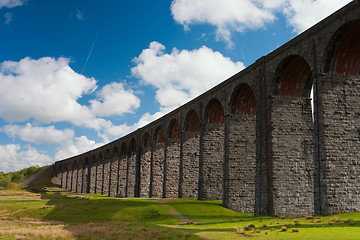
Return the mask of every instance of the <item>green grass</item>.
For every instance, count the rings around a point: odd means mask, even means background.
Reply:
[[[312,219],[307,219],[304,217],[292,218],[261,217],[250,214],[238,213],[222,207],[220,201],[200,201],[189,199],[183,199],[171,200],[160,203],[154,200],[134,199],[116,199],[94,194],[87,194],[85,198],[56,195],[51,192],[44,192],[39,200],[0,200],[0,211],[6,212],[9,219],[18,220],[26,218],[37,219],[43,221],[59,221],[65,225],[64,229],[71,232],[76,237],[68,239],[101,239],[104,233],[109,231],[114,233],[106,238],[113,239],[199,239],[199,237],[210,239],[247,239],[250,235],[252,239],[349,239],[360,239],[360,213],[339,214],[335,216],[322,216]],[[190,225],[176,225],[180,220],[171,215],[168,208],[163,205],[168,205],[182,215],[194,220]],[[236,233],[233,228],[245,229],[245,235]],[[281,226],[287,226],[288,231],[282,231]],[[292,232],[291,228],[297,228],[298,232]],[[254,227],[245,228],[251,223]],[[82,231],[78,229],[89,229]]]
[[[237,213],[222,207],[218,201],[207,201],[201,202],[194,200],[180,200],[170,205],[185,216],[195,220],[197,224],[186,225],[181,229],[197,233],[201,233],[202,236],[217,239],[236,239],[240,237],[246,237],[250,236],[254,239],[348,239],[360,239],[360,213],[354,213],[340,214],[332,216],[320,216],[309,220],[304,217],[292,218],[261,217],[257,217],[252,214]],[[245,229],[245,236],[234,232],[234,228],[245,228],[250,223],[256,226]],[[281,226],[287,226],[288,231],[282,231]],[[292,232],[292,228],[297,228],[299,232]],[[337,216],[336,222],[333,218]]]

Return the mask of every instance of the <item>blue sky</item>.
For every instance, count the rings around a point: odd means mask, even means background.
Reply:
[[[9,172],[33,165],[45,165],[90,150],[127,134],[163,115],[200,94],[250,65],[260,57],[267,54],[349,2],[349,0],[204,0],[147,1],[143,0],[120,1],[68,0],[57,1],[41,0],[0,0],[0,171]]]

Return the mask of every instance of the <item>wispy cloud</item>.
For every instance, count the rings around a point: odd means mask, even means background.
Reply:
[[[26,1],[27,0],[0,0],[0,9],[3,8],[13,8],[18,6],[22,6]]]
[[[85,20],[84,19],[84,15],[82,11],[78,10],[76,12],[76,18],[81,21]]]
[[[4,24],[6,25],[10,24],[11,20],[12,22],[13,17],[12,13],[8,12],[4,14],[4,18],[5,18]]]

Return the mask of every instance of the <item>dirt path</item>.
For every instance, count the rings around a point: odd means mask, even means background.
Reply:
[[[164,207],[169,210],[170,214],[179,219],[181,221],[175,225],[183,225],[196,224],[196,221],[193,220],[184,216],[179,213],[172,207],[167,203],[169,203],[173,201],[172,199],[159,199],[155,201],[161,204],[160,205]]]

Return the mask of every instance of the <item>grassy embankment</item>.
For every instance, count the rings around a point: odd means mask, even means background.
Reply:
[[[94,194],[84,194],[71,196],[71,193],[63,192],[58,189],[51,188],[46,191],[34,193],[23,190],[17,185],[12,184],[13,190],[0,190],[0,239],[153,239],[248,239],[298,239],[360,239],[360,213],[340,214],[333,216],[286,218],[262,217],[256,217],[251,214],[244,214],[235,212],[222,207],[219,201],[201,201],[186,199],[116,199]]]
[[[238,239],[251,237],[253,239],[360,239],[360,213],[342,214],[331,216],[309,219],[304,217],[290,218],[255,217],[251,214],[245,214],[237,213],[222,207],[219,201],[200,201],[185,199],[160,201],[153,199],[149,200],[139,199],[115,199],[93,194],[89,194],[84,197],[63,196],[55,192],[44,192],[40,194],[36,194],[23,191],[17,191],[1,190],[0,195],[0,239],[197,239],[201,238],[210,239]],[[175,209],[178,213],[191,219],[188,224],[178,225],[179,220],[169,213],[169,209]],[[241,232],[244,228],[244,234],[235,233],[234,228]],[[287,231],[281,231],[283,226],[287,226]],[[291,228],[297,228],[299,232],[293,232]]]

